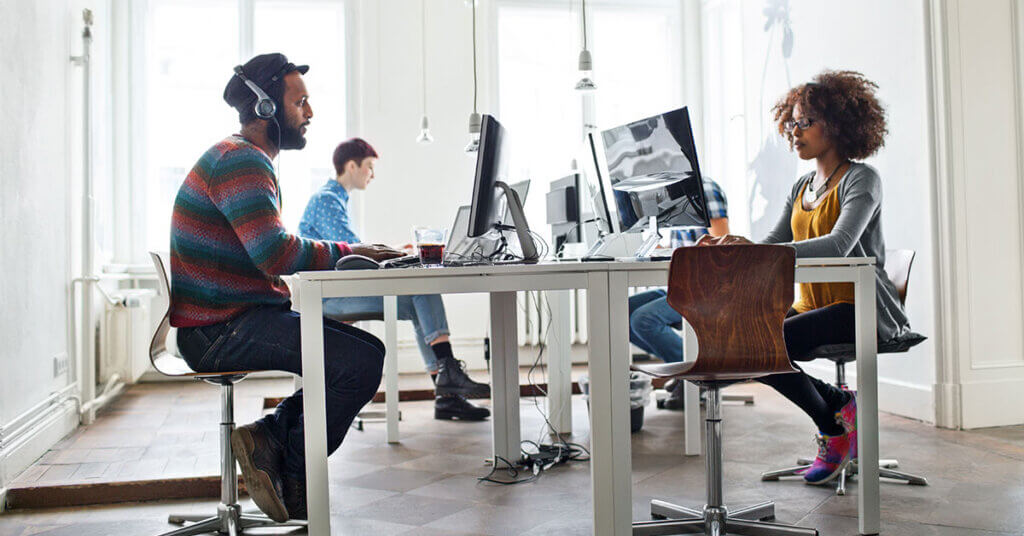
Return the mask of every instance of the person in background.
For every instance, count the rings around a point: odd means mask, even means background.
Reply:
[[[387,247],[305,239],[287,232],[281,221],[280,188],[272,161],[282,149],[302,150],[306,142],[304,135],[313,115],[303,77],[309,66],[295,66],[282,53],[257,56],[235,69],[223,92],[224,100],[238,111],[242,130],[216,143],[199,158],[179,189],[173,208],[170,243],[170,324],[177,328],[177,346],[183,358],[197,373],[277,369],[301,375],[300,316],[290,309],[290,293],[281,276],[302,270],[330,270],[341,257],[354,253],[382,260],[403,255]],[[306,518],[303,401],[301,389],[280,403],[272,414],[233,430],[231,443],[249,494],[259,508],[275,521]],[[327,431],[327,452],[338,449],[354,417],[377,391],[381,378],[385,347],[376,337],[346,324],[324,318]],[[258,98],[254,86],[267,96]]]
[[[473,381],[464,371],[465,363],[454,358],[444,305],[440,295],[406,295],[397,297],[398,318],[412,322],[420,352],[426,369],[435,385],[435,419],[482,420],[490,415],[489,409],[471,404],[465,396],[490,396],[490,385]],[[349,193],[352,189],[365,190],[374,178],[374,165],[379,156],[375,149],[363,139],[353,138],[339,144],[333,153],[333,163],[336,173],[309,200],[299,225],[299,234],[307,238],[353,242],[360,241],[351,224],[348,211]],[[324,301],[323,309],[325,317],[339,319],[356,313],[383,313],[383,299],[379,297],[353,297],[349,298],[332,298]]]
[[[799,257],[874,257],[878,338],[883,343],[909,332],[909,322],[896,290],[884,270],[886,249],[882,229],[882,182],[877,170],[859,161],[876,153],[883,145],[887,133],[885,111],[875,95],[877,85],[859,73],[850,71],[824,71],[811,82],[793,88],[772,108],[779,133],[785,137],[801,159],[815,161],[815,170],[797,178],[778,222],[763,243],[791,245]],[[857,458],[856,393],[842,390],[802,372],[759,378],[802,409],[817,426],[818,455],[803,476],[807,484],[824,484],[835,478],[849,462]],[[784,322],[785,342],[791,361],[806,360],[810,350],[824,344],[855,343],[854,290],[852,283],[800,283],[800,295]],[[707,246],[752,243],[744,237],[728,235],[718,238],[704,238],[697,244]]]
[[[637,293],[629,298],[629,326],[630,342],[643,350],[667,363],[683,361],[682,340],[676,330],[681,328],[682,316],[667,303],[666,289],[660,288]],[[703,183],[711,227],[675,230],[672,237],[673,246],[693,246],[703,235],[722,236],[729,234],[727,199],[722,188],[711,179],[704,177]],[[683,407],[683,381],[672,381],[665,386],[669,393],[669,397],[658,404],[660,408],[680,411]]]

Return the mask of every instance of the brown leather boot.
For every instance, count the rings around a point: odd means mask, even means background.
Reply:
[[[240,465],[245,485],[249,495],[262,512],[275,521],[283,522],[289,519],[283,500],[283,487],[281,473],[281,453],[274,445],[258,423],[254,423],[236,428],[231,435],[231,444],[234,456]]]

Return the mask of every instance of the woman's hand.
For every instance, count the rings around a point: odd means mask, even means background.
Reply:
[[[372,259],[379,262],[387,259],[405,256],[405,252],[398,250],[382,244],[351,244],[350,248],[353,254],[361,255]]]
[[[711,235],[704,235],[697,241],[695,245],[700,246],[716,246],[727,245],[754,244],[748,239],[738,235],[727,235],[729,234],[718,237],[715,237]]]

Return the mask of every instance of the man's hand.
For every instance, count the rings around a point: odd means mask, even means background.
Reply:
[[[405,252],[394,249],[389,246],[381,244],[351,244],[350,248],[353,254],[365,256],[379,262],[385,260],[398,257],[405,256]]]
[[[709,235],[704,235],[697,241],[695,245],[700,246],[738,245],[741,244],[754,244],[750,240],[744,237],[736,235],[726,235],[716,237]]]

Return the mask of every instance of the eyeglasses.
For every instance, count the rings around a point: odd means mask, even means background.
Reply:
[[[815,120],[810,118],[805,118],[798,121],[792,120],[786,121],[783,125],[786,132],[792,132],[794,128],[798,127],[802,130],[806,130],[814,124]]]

